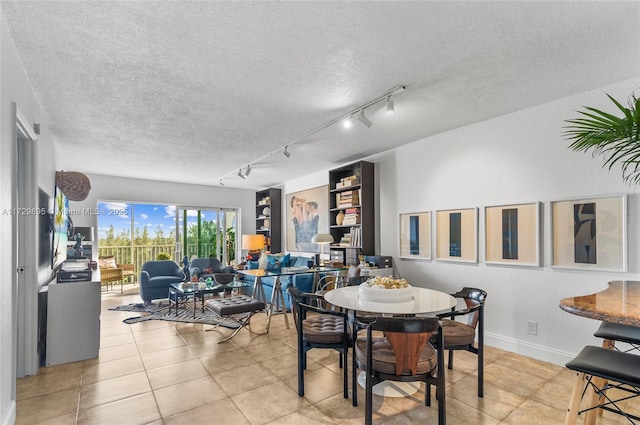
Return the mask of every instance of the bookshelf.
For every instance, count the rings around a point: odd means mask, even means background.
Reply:
[[[359,161],[329,171],[330,194],[329,205],[330,232],[335,242],[331,246],[331,257],[338,259],[342,252],[342,261],[346,264],[358,264],[358,255],[373,255],[375,250],[374,205],[374,164],[366,161]]]
[[[261,234],[265,236],[265,251],[276,253],[282,252],[282,210],[281,189],[270,188],[256,192],[256,234]]]

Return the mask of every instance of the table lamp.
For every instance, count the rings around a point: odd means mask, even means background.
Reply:
[[[323,257],[324,251],[324,246],[328,244],[330,244],[334,242],[334,240],[331,234],[316,234],[312,237],[311,242],[316,243],[321,245],[321,252],[320,254],[316,254],[316,265],[320,267],[320,259],[322,255]]]
[[[242,235],[242,249],[247,250],[247,261],[256,261],[259,259],[261,252],[265,245],[265,239],[263,235],[257,234],[251,235]]]

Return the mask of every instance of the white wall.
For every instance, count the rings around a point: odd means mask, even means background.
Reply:
[[[39,185],[51,195],[53,194],[55,165],[51,159],[54,155],[51,135],[48,130],[48,120],[34,95],[1,15],[2,11],[0,7],[0,210],[9,210],[15,206],[16,150],[16,126],[14,112],[14,102],[31,127],[35,123],[41,123],[41,134],[38,140],[38,162],[39,168],[38,179]],[[15,384],[16,362],[15,354],[16,346],[16,312],[14,308],[16,301],[16,287],[15,216],[10,214],[0,214],[0,291],[3,295],[0,299],[0,424],[12,424],[15,418]],[[37,287],[38,281],[31,284]],[[37,265],[27,265],[33,267]]]
[[[596,292],[606,288],[608,280],[640,280],[640,252],[638,243],[639,187],[630,187],[622,181],[619,169],[602,169],[602,159],[569,150],[561,134],[565,119],[577,117],[575,111],[586,105],[615,112],[615,108],[604,93],[625,101],[640,84],[640,77],[599,89],[424,139],[371,159],[376,163],[379,188],[379,219],[382,224],[379,229],[380,255],[393,255],[397,271],[412,283],[451,292],[465,286],[480,287],[488,292],[486,308],[486,331],[488,343],[533,357],[563,364],[588,343],[599,343],[591,336],[598,324],[593,320],[572,315],[559,309],[558,304],[562,298]],[[549,202],[554,200],[616,194],[628,193],[628,246],[629,273],[617,273],[552,269],[550,265],[550,235]],[[398,214],[402,213],[466,207],[479,207],[479,263],[470,265],[436,261],[398,260]],[[484,206],[507,204],[533,201],[542,201],[542,252],[543,266],[534,268],[521,267],[491,266],[484,264]],[[538,334],[534,336],[526,333],[526,320],[538,321]]]

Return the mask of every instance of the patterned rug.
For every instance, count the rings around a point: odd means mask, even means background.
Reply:
[[[204,314],[200,308],[196,309],[195,319],[192,306],[188,305],[187,306],[181,305],[176,316],[174,307],[169,314],[169,305],[167,301],[165,302],[144,304],[142,303],[136,303],[114,307],[109,309],[113,311],[124,311],[146,313],[140,316],[127,318],[122,322],[128,324],[138,323],[149,320],[160,320],[189,323],[197,323],[223,326],[234,330],[238,325],[230,321],[221,324],[221,318],[205,308]]]

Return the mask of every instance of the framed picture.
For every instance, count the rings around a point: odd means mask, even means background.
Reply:
[[[400,214],[400,258],[427,259],[431,259],[431,212],[421,212],[419,213],[412,213]]]
[[[619,195],[610,197],[599,197],[567,200],[551,202],[551,228],[552,236],[551,267],[623,272],[627,270],[626,211],[626,195]]]
[[[304,252],[321,253],[320,245],[310,241],[314,235],[320,233],[329,233],[329,217],[328,208],[329,186],[326,185],[304,190],[286,195],[286,250],[289,252]]]
[[[469,209],[445,210],[436,211],[436,260],[476,263],[478,258],[477,251],[477,226],[478,208],[467,208]]]
[[[496,264],[526,266],[540,266],[540,202],[519,204],[485,207],[485,263],[490,264]]]

